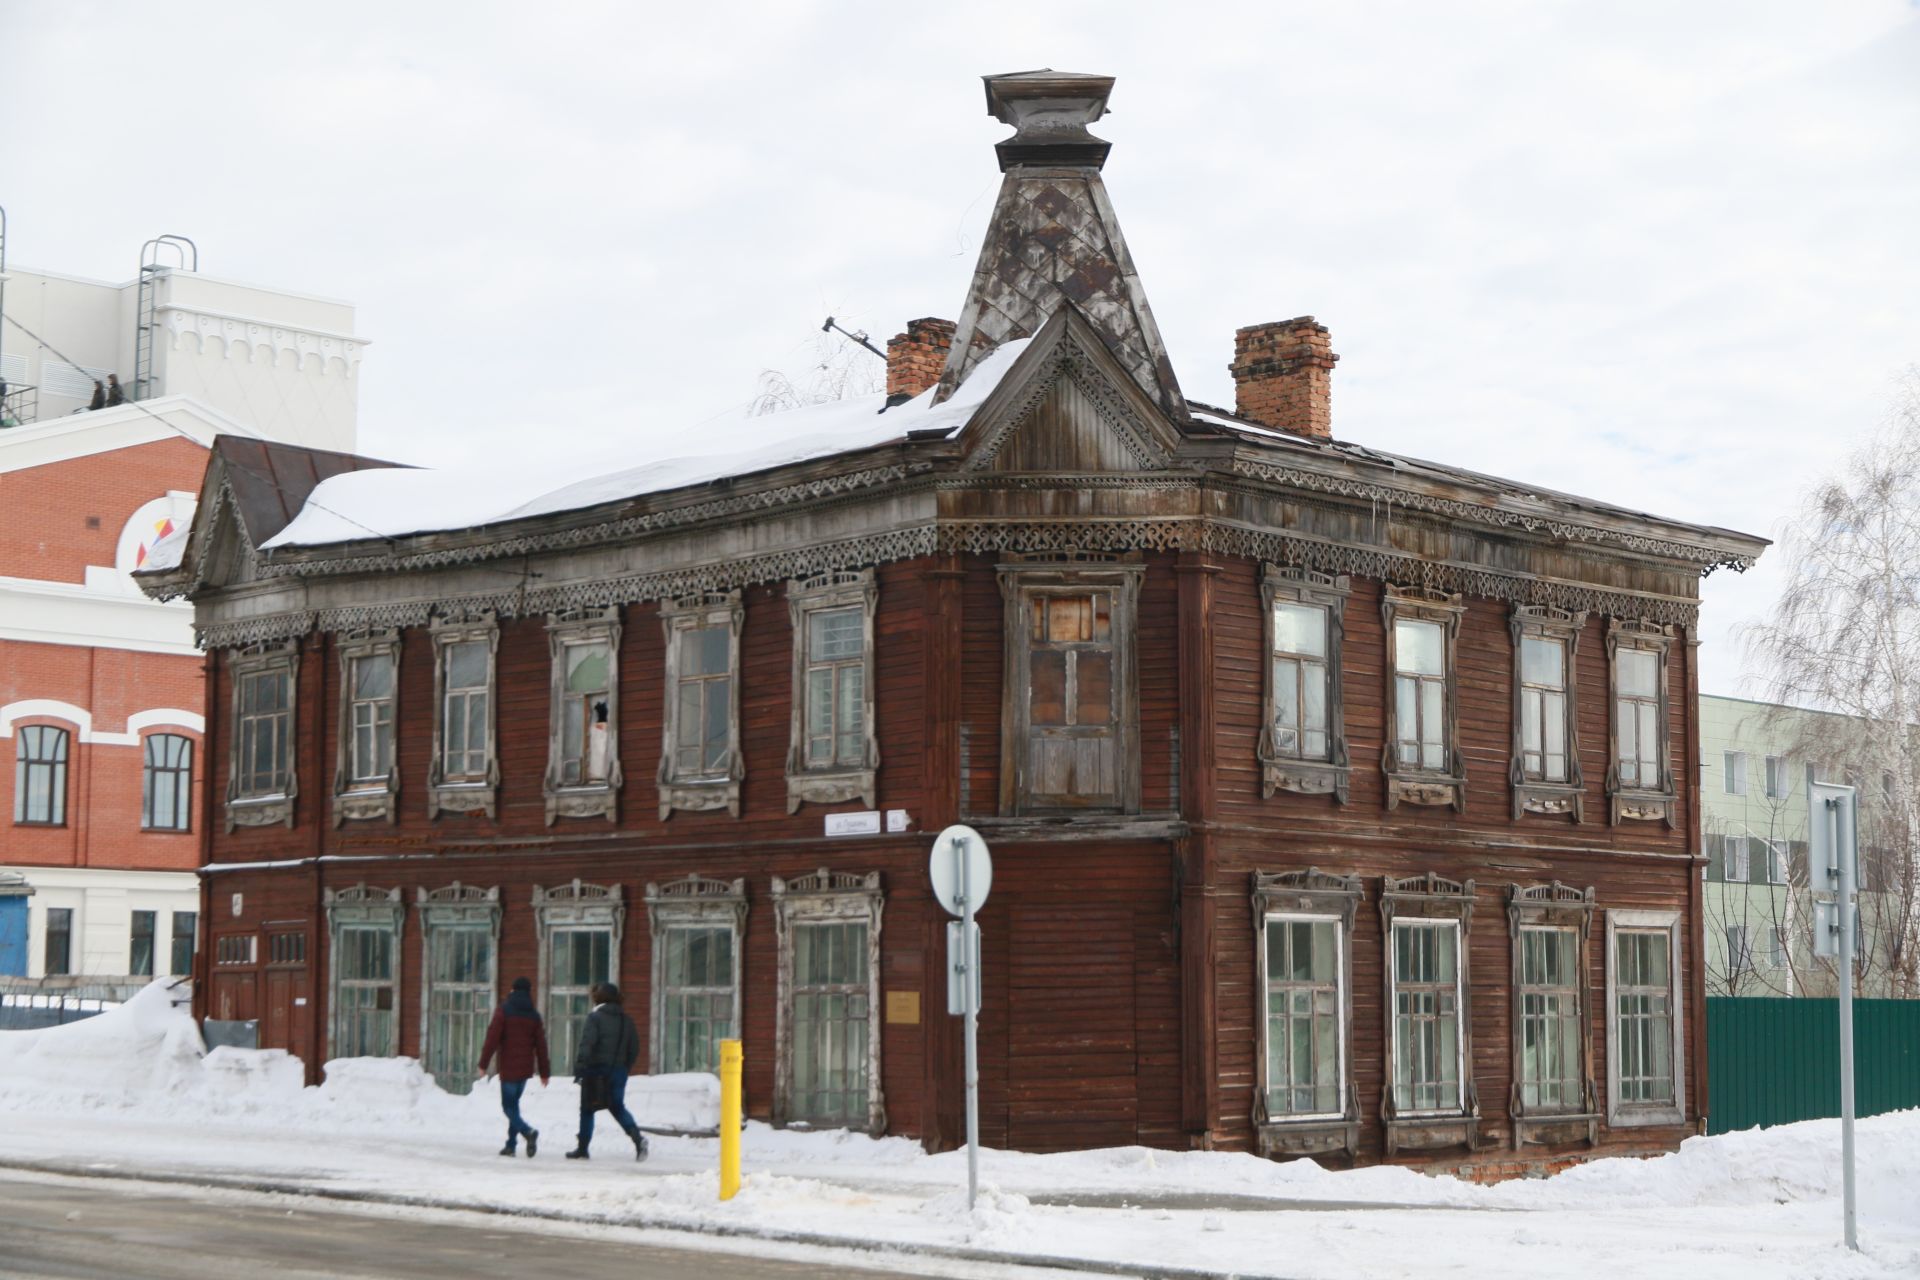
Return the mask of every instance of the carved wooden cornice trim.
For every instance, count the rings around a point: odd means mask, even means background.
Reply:
[[[1474,523],[1537,533],[1572,541],[1602,543],[1627,550],[1700,565],[1704,571],[1725,567],[1743,572],[1754,564],[1754,557],[1734,554],[1710,546],[1628,533],[1595,526],[1425,494],[1413,489],[1238,458],[1231,464],[1234,473],[1274,484],[1409,509]]]

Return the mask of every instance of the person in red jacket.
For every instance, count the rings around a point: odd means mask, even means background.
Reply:
[[[515,979],[507,999],[494,1013],[484,1043],[478,1070],[483,1076],[498,1053],[502,1108],[509,1122],[509,1132],[501,1156],[515,1156],[518,1136],[525,1135],[527,1155],[530,1159],[536,1155],[539,1132],[526,1123],[520,1114],[520,1102],[529,1078],[537,1071],[544,1089],[550,1081],[549,1048],[541,1017],[533,1005],[530,980],[523,976]]]

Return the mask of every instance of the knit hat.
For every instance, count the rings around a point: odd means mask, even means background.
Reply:
[[[512,991],[530,992],[531,988],[531,984],[528,978],[522,976],[514,979],[512,986]]]

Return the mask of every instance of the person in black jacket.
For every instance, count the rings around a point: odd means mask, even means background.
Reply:
[[[118,406],[124,403],[124,392],[115,374],[109,374],[106,392],[106,403],[108,407]]]
[[[565,1154],[567,1159],[586,1159],[594,1127],[594,1113],[604,1107],[634,1143],[636,1160],[645,1160],[649,1145],[623,1102],[627,1081],[640,1050],[637,1028],[621,1006],[621,993],[613,983],[596,984],[589,993],[595,1005],[586,1017],[575,1055],[575,1079],[581,1086],[580,1124],[576,1149]]]

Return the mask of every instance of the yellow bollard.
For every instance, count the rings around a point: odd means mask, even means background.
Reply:
[[[721,1201],[730,1200],[737,1192],[741,1184],[741,1151],[740,1146],[742,1114],[741,1076],[743,1056],[741,1042],[735,1038],[720,1041],[719,1079],[721,1084],[719,1197]]]

